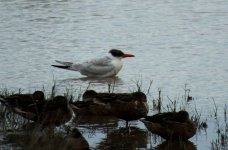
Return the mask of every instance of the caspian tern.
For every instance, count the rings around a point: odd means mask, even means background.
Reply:
[[[102,58],[96,59],[82,63],[74,64],[76,63],[69,62],[65,62],[56,60],[56,62],[61,64],[63,65],[51,65],[54,67],[80,72],[83,75],[94,78],[101,78],[112,77],[116,75],[121,70],[123,63],[122,65],[121,59],[123,58],[130,57],[134,57],[134,55],[130,54],[126,54],[121,51],[121,50],[116,49],[112,49],[109,51],[110,55]]]

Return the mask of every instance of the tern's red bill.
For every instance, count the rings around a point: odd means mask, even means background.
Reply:
[[[130,54],[125,54],[121,56],[123,57],[122,58],[132,57],[136,57],[134,55]]]

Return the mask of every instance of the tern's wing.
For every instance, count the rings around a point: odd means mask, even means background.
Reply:
[[[87,62],[83,63],[80,69],[80,72],[84,75],[85,75],[89,76],[94,77],[111,76],[115,74],[115,70],[113,65],[111,63],[111,58],[107,57],[106,57],[99,59],[95,59],[89,62]]]

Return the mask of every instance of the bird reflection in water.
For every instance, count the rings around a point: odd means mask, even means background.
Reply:
[[[100,116],[96,115],[92,116],[84,115],[79,115],[81,116],[76,116],[73,121],[77,127],[78,126],[83,127],[83,126],[87,127],[89,126],[93,127],[91,126],[98,127],[117,127],[118,125],[118,119],[116,117],[112,116]]]
[[[46,149],[65,150],[89,150],[89,145],[85,138],[82,135],[77,128],[75,128],[70,131],[68,135],[63,134],[65,133],[60,134],[60,133],[49,134],[45,132],[41,132],[40,130],[26,131],[14,131],[11,133],[7,133],[7,134],[4,139],[5,144],[14,143],[15,147],[21,147],[22,149],[35,150]]]
[[[160,144],[153,149],[155,150],[197,150],[196,146],[190,141],[186,140],[188,141],[166,141]]]
[[[81,116],[76,116],[73,120],[72,124],[75,126],[80,127],[85,133],[89,133],[90,136],[95,136],[95,135],[100,133],[104,134],[104,133],[106,134],[112,131],[117,128],[118,124],[118,119],[112,116],[100,116],[96,115],[92,116],[84,115],[79,115]]]
[[[69,78],[57,81],[61,84],[68,84],[74,86],[75,84],[79,85],[83,85],[88,86],[91,84],[97,87],[95,88],[97,89],[101,89],[103,90],[105,86],[105,89],[107,89],[107,86],[110,86],[110,88],[122,87],[123,86],[126,84],[120,77],[116,76],[115,77],[103,78],[97,78],[85,77],[73,78]],[[112,90],[114,89],[109,89]]]
[[[131,131],[130,133],[128,129],[129,128],[120,128],[111,132],[107,134],[107,138],[103,139],[102,142],[97,145],[96,149],[109,149],[118,150],[116,149],[133,150],[139,148],[145,149],[147,148],[148,138],[148,132],[142,129],[140,129],[136,127],[129,127]]]
[[[105,78],[97,78],[85,77],[75,78],[71,78],[63,80],[61,81],[84,81],[82,82],[88,81],[94,83],[92,82],[97,83],[105,83],[109,82],[119,84],[123,84],[123,80],[117,76],[113,77]]]

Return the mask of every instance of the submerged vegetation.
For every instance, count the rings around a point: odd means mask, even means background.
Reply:
[[[197,145],[194,145],[194,142],[186,141],[179,142],[175,141],[166,141],[154,134],[149,133],[147,130],[136,127],[130,127],[130,132],[119,126],[117,120],[112,118],[103,120],[100,118],[88,118],[88,121],[77,119],[71,120],[71,124],[64,124],[56,128],[43,129],[42,127],[38,126],[16,114],[7,109],[4,105],[0,104],[0,134],[4,137],[2,141],[0,141],[0,147],[7,145],[10,147],[35,148],[30,145],[36,145],[39,143],[44,144],[41,146],[47,145],[47,140],[51,138],[57,141],[51,140],[46,148],[51,149],[53,148],[50,144],[54,145],[60,141],[64,141],[71,133],[71,132],[75,127],[80,128],[83,126],[87,129],[93,129],[90,134],[96,134],[95,131],[99,126],[104,129],[103,133],[107,133],[108,137],[92,148],[102,149],[109,148],[117,148],[123,149],[129,146],[133,149],[136,148],[147,148],[147,144],[149,144],[151,149],[171,149],[177,146],[181,148],[191,147],[188,149],[196,149]],[[211,115],[206,118],[201,115],[203,110],[199,110],[194,103],[194,98],[190,94],[190,90],[186,83],[184,86],[184,94],[180,98],[174,99],[163,95],[162,89],[158,88],[157,94],[158,95],[151,99],[151,88],[153,81],[150,81],[148,87],[144,89],[142,82],[136,81],[136,89],[133,91],[141,91],[148,95],[149,114],[153,114],[163,112],[176,112],[184,110],[190,113],[190,119],[197,125],[197,134],[194,136],[200,136],[200,133],[204,133],[208,131],[208,126],[212,124],[207,121],[212,119],[216,128],[211,141],[210,149],[217,150],[228,148],[228,134],[227,111],[228,109],[226,104],[223,109],[224,111],[222,118],[218,111],[218,107],[215,101],[213,99],[214,107],[212,111],[210,109]],[[67,100],[71,102],[76,101],[80,101],[84,91],[81,89],[66,88],[62,95],[67,98]],[[54,84],[49,93],[44,87],[42,90],[45,94],[46,99],[52,99],[59,93],[56,84]],[[0,95],[7,96],[17,93],[24,93],[20,88],[18,91],[10,91],[6,89],[1,89]],[[108,83],[107,91],[110,93],[115,93],[115,82]],[[94,121],[96,122],[94,126],[89,124]],[[134,141],[134,145],[125,145],[130,143]],[[90,83],[86,89],[86,90],[90,88]],[[80,130],[81,133],[85,132],[85,130]],[[35,128],[36,134],[33,133]]]

